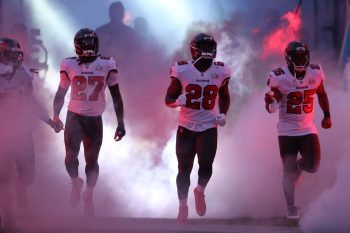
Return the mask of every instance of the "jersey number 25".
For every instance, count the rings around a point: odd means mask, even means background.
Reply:
[[[301,91],[291,92],[287,95],[287,113],[294,114],[301,114],[303,110],[305,113],[309,113],[313,111],[314,101],[313,96],[316,92],[316,89],[312,89],[308,90],[304,90],[302,93]]]

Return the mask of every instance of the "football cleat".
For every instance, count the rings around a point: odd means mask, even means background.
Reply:
[[[293,204],[292,206],[288,206],[287,209],[287,219],[294,219],[296,220],[300,218],[299,216],[297,206],[296,208]]]
[[[188,213],[188,206],[181,206],[180,205],[179,210],[177,218],[177,223],[182,224],[183,224],[187,223]]]
[[[70,202],[71,206],[75,207],[78,206],[78,205],[80,201],[81,192],[84,182],[82,178],[78,177],[72,179],[72,187],[71,191]]]
[[[199,216],[204,216],[206,212],[206,205],[204,192],[199,191],[196,187],[194,190],[195,203],[196,211]]]
[[[28,199],[26,186],[19,180],[21,179],[15,178],[13,181],[13,186],[16,194],[17,202],[20,208],[24,209],[27,208],[28,204]]]
[[[84,204],[84,216],[87,217],[94,217],[95,213],[95,211],[93,201],[93,194],[92,190],[87,190],[89,189],[85,190],[82,196]]]

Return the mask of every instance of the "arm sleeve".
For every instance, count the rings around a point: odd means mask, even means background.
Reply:
[[[70,79],[69,78],[67,71],[67,66],[65,60],[63,60],[60,67],[60,81],[59,85],[61,88],[68,89],[71,83]]]

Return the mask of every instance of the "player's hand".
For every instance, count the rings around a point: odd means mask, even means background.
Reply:
[[[222,127],[225,126],[226,122],[226,115],[223,113],[219,114],[221,115],[216,116],[216,121],[218,124],[218,125]]]
[[[270,92],[265,93],[265,99],[264,97],[265,102],[267,105],[272,103],[274,98],[273,96],[274,96],[273,92],[272,91],[268,91]]]
[[[325,117],[327,118],[323,118],[321,125],[322,125],[322,128],[327,129],[331,128],[332,126],[332,122],[330,117]]]
[[[54,130],[57,134],[58,133],[62,130],[64,130],[64,125],[62,121],[61,121],[59,117],[54,117],[52,121],[52,125],[51,123],[50,125]]]
[[[265,94],[265,102],[268,107],[268,111],[271,113],[274,113],[278,110],[279,106],[277,101],[275,97],[274,98],[274,93],[271,91],[270,91]]]
[[[118,126],[115,133],[114,139],[115,141],[119,141],[125,136],[126,132],[124,128],[124,126]]]
[[[177,106],[185,106],[186,104],[187,99],[186,97],[187,93],[183,93],[185,94],[181,94],[177,99],[176,102]]]

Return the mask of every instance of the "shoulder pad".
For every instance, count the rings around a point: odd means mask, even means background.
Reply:
[[[177,64],[180,65],[184,65],[189,63],[186,61],[178,61]]]
[[[321,69],[319,65],[313,64],[311,64],[309,65],[311,69],[315,69],[320,70]]]
[[[284,71],[281,67],[279,68],[278,68],[272,71],[273,72],[275,76],[279,76],[286,73]]]
[[[216,65],[219,66],[224,66],[224,63],[219,61],[217,61],[213,63]]]

